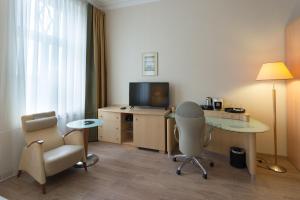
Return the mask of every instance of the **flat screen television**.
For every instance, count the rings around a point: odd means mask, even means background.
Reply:
[[[136,106],[145,107],[157,107],[168,108],[169,106],[169,83],[165,82],[132,82],[130,83],[129,84],[129,105],[132,107]]]

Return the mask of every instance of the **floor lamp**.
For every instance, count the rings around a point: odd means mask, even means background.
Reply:
[[[277,63],[267,63],[263,65],[262,66],[257,76],[256,80],[272,80],[273,82],[272,96],[273,98],[273,114],[274,120],[273,124],[274,136],[274,156],[275,156],[274,160],[274,164],[268,166],[269,169],[274,171],[276,172],[283,173],[287,171],[283,166],[278,165],[277,150],[277,137],[276,116],[276,96],[275,81],[278,80],[283,80],[292,79],[293,77],[284,63],[280,62],[275,62]]]

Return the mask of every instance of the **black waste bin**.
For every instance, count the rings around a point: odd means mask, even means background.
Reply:
[[[243,148],[235,147],[231,147],[230,150],[230,165],[237,168],[245,168],[246,166],[246,154],[244,149]]]

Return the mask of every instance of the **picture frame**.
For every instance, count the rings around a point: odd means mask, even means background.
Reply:
[[[158,52],[147,52],[142,54],[142,75],[145,76],[157,76],[158,74]]]

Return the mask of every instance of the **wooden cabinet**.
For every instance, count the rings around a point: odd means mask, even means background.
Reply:
[[[102,141],[114,143],[121,143],[121,114],[119,113],[107,112],[99,111],[98,114],[99,119],[101,119],[104,121],[103,125],[98,128],[98,137],[99,141]]]
[[[133,141],[135,146],[145,148],[158,150],[163,151],[165,151],[165,121],[164,116],[144,115],[138,114],[134,114],[133,119]]]
[[[98,117],[104,121],[103,125],[99,129],[99,141],[102,141],[122,144],[120,143],[132,144],[137,147],[140,147],[150,149],[166,152],[166,123],[165,116],[170,112],[165,110],[159,109],[136,109],[138,108],[121,110],[119,107],[108,107],[106,108],[102,108],[98,110]],[[132,122],[128,124],[128,116],[131,116]]]

